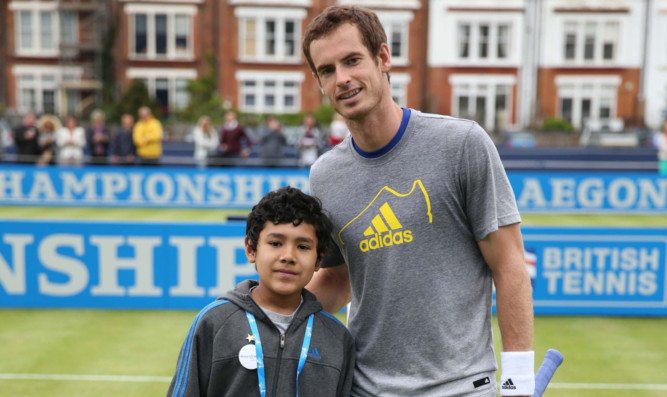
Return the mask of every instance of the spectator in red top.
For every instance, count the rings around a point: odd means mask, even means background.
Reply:
[[[250,153],[251,149],[251,139],[247,134],[243,126],[238,123],[236,113],[232,111],[228,111],[225,115],[225,122],[222,128],[220,142],[220,150],[223,157],[237,157],[246,158]]]

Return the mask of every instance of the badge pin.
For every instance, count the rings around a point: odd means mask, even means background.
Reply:
[[[239,361],[243,367],[249,370],[253,370],[257,369],[257,358],[256,354],[255,345],[251,344],[243,346],[239,352]]]

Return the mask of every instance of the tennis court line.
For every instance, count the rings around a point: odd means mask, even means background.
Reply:
[[[167,383],[171,381],[172,377],[160,376],[141,376],[119,375],[87,375],[65,374],[37,374],[15,373],[0,373],[0,380],[41,380],[64,381],[78,381],[111,382],[130,382],[153,383]]]
[[[667,390],[667,384],[643,384],[599,383],[570,383],[550,382],[547,389],[587,389],[610,390]]]
[[[105,382],[129,382],[152,383],[167,383],[171,381],[172,377],[162,376],[142,376],[120,375],[87,375],[65,374],[37,374],[15,373],[0,373],[0,380],[40,380],[63,381],[82,381]],[[567,383],[553,382],[549,384],[548,388],[553,389],[578,389],[582,390],[586,389],[607,390],[667,390],[667,384],[633,384],[611,383]]]

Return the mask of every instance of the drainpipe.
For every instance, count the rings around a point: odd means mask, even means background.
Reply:
[[[436,109],[427,109],[427,105],[429,104],[429,74],[428,57],[429,47],[428,49],[429,41],[429,30],[430,8],[430,0],[422,0],[421,3],[425,9],[421,14],[425,16],[424,27],[423,25],[424,32],[422,36],[422,46],[424,53],[420,63],[421,63],[422,86],[421,89],[422,95],[420,99],[420,109],[428,112],[432,112]]]
[[[636,116],[638,116],[639,120],[637,120],[641,126],[645,126],[645,108],[646,100],[645,85],[649,53],[648,51],[650,30],[649,25],[651,21],[650,15],[651,9],[651,0],[645,0],[644,24],[642,53],[642,61],[639,79],[639,87],[636,104]]]

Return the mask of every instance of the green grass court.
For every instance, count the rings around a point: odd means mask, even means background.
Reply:
[[[28,310],[0,309],[0,397],[75,396],[164,396],[173,373],[180,347],[196,311],[44,310]],[[667,396],[667,318],[574,317],[540,316],[535,319],[535,340],[536,362],[540,361],[547,348],[556,347],[564,353],[565,361],[552,381],[553,387],[547,390],[544,396],[565,397],[620,396],[643,397]],[[52,207],[0,207],[0,218],[75,219],[222,222],[229,216],[244,216],[245,210],[146,209],[124,208],[115,209]],[[667,216],[643,215],[547,215],[523,214],[525,225],[599,226],[620,227],[632,226],[653,227],[667,227]],[[496,339],[496,351],[500,351],[498,326],[494,324]],[[41,375],[59,375],[54,379],[42,379]]]
[[[151,208],[107,208],[85,207],[49,207],[27,206],[0,206],[0,218],[17,219],[25,218],[34,219],[127,220],[168,221],[223,222],[229,217],[241,217],[247,214],[249,210],[241,209],[195,209],[181,208],[173,209]],[[522,214],[523,225],[578,226],[613,226],[618,227],[629,226],[652,227],[667,227],[667,215],[654,215],[580,214]]]

